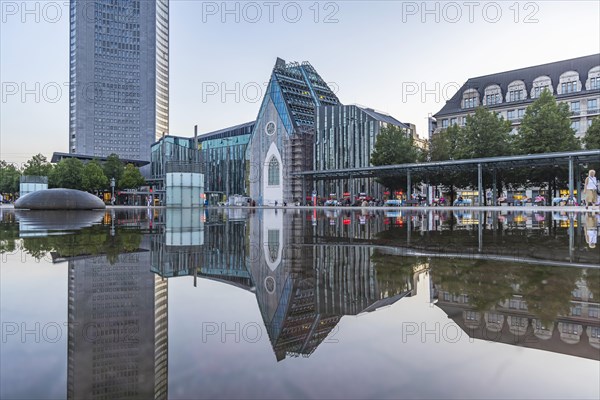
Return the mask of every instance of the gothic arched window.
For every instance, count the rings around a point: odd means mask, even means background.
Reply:
[[[268,185],[271,186],[277,186],[280,184],[279,173],[280,169],[278,160],[274,157],[273,156],[269,162],[268,169]]]

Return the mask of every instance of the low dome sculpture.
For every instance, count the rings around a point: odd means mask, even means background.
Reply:
[[[13,206],[17,209],[44,210],[82,210],[105,209],[105,203],[97,197],[87,192],[71,189],[65,189],[59,188],[57,189],[46,189],[30,193],[18,199]]]

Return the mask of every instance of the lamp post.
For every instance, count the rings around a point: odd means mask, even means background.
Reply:
[[[229,183],[230,179],[229,177],[230,171],[230,167],[229,165],[231,161],[230,156],[230,142],[236,140],[235,138],[223,138],[225,139],[221,139],[221,144],[227,143],[226,144],[226,154],[227,152],[226,165],[225,190],[224,190],[227,200],[229,200]]]
[[[111,194],[112,192],[111,200],[113,206],[115,202],[114,192],[115,186],[115,179],[113,176],[110,181],[111,189]]]

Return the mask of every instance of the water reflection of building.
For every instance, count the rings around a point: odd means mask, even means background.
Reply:
[[[168,282],[150,271],[150,251],[120,254],[112,265],[105,256],[95,256],[69,261],[69,292],[68,309],[69,327],[68,350],[68,398],[87,398],[100,399],[123,398],[167,398],[168,344],[167,308]],[[148,238],[144,238],[142,247],[149,248]]]
[[[207,210],[205,227],[206,239],[202,254],[202,262],[199,270],[198,276],[215,280],[221,280],[248,289],[252,288],[253,284],[248,270],[246,266],[249,255],[247,246],[246,215],[241,209],[233,210],[228,209],[221,213],[215,210]]]
[[[204,212],[197,208],[168,208],[164,211],[165,215],[164,228],[161,233],[152,236],[151,245],[151,270],[163,277],[168,278],[178,276],[193,275],[198,267],[202,264],[202,246],[204,242],[204,224],[201,218]]]
[[[379,280],[373,258],[373,250],[366,246],[340,246],[321,244],[305,243],[306,232],[312,230],[312,224],[300,213],[265,210],[249,221],[249,237],[252,256],[248,265],[255,287],[258,304],[277,359],[281,360],[289,356],[309,356],[326,338],[344,315],[355,315],[362,312],[374,310],[381,306],[390,304],[409,294],[412,288],[412,277],[394,282],[392,290]]]
[[[437,299],[437,306],[441,309],[466,333],[473,338],[532,348],[592,359],[600,359],[600,303],[594,297],[585,279],[578,279],[566,308],[570,311],[556,316],[553,321],[547,321],[532,312],[529,305],[520,292],[518,286],[513,285],[514,292],[508,297],[482,310],[474,305],[469,293],[457,293],[446,288],[441,283],[436,283]]]

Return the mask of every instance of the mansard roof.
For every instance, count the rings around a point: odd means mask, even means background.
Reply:
[[[447,101],[445,105],[439,112],[434,115],[436,118],[441,116],[454,114],[462,111],[461,104],[462,97],[464,92],[469,89],[476,89],[481,100],[483,98],[485,88],[495,84],[500,86],[503,94],[507,92],[508,85],[513,81],[520,80],[524,82],[526,91],[529,95],[534,80],[541,76],[549,76],[555,89],[558,84],[559,79],[562,74],[569,71],[575,71],[579,73],[580,80],[584,86],[587,80],[589,71],[593,68],[600,65],[600,54],[591,55],[549,63],[482,76],[470,78],[466,82],[451,99]],[[582,91],[586,91],[584,87]]]

